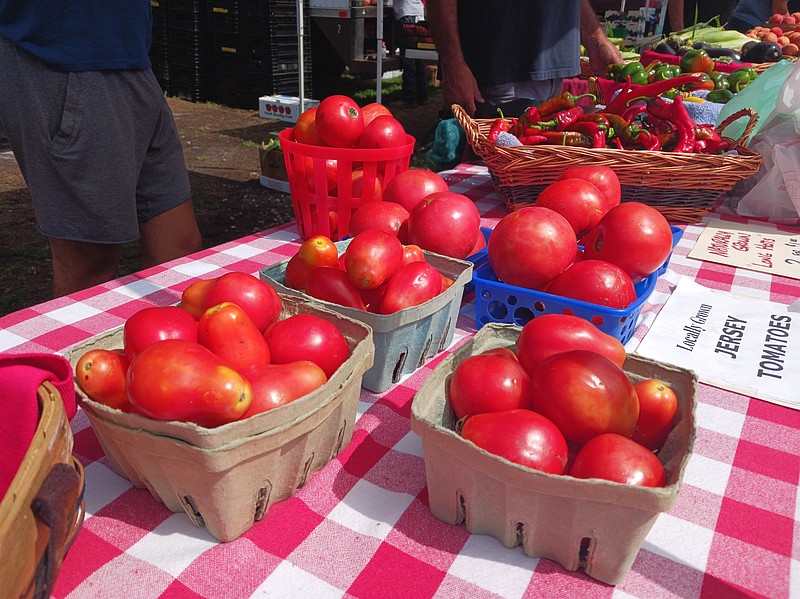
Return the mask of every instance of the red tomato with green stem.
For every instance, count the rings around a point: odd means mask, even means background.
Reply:
[[[575,232],[577,239],[581,237],[595,226],[606,212],[606,200],[601,191],[590,182],[579,178],[559,179],[548,186],[536,197],[535,205],[552,209],[562,215],[570,224]]]
[[[666,383],[658,379],[649,378],[638,382],[634,387],[636,391],[640,406],[640,411],[635,430],[631,439],[653,451],[657,451],[662,447],[673,427],[673,421],[678,405],[678,399],[674,390]]]
[[[326,266],[315,269],[308,275],[305,285],[305,290],[308,295],[321,300],[360,310],[366,310],[360,291],[350,280],[346,272],[337,267]]]
[[[247,418],[287,404],[316,390],[327,382],[327,378],[323,370],[314,362],[307,360],[302,360],[285,364],[263,364],[253,365],[245,368],[240,372],[249,382],[253,391],[253,400],[243,418]]]
[[[310,360],[320,366],[330,380],[335,371],[350,357],[347,341],[334,323],[313,314],[299,313],[278,321],[269,327],[264,334],[270,349],[273,364],[284,364],[302,360]]]
[[[252,401],[252,390],[247,380],[207,348],[196,342],[180,339],[169,339],[149,345],[131,361],[127,376],[127,389],[132,408],[138,413],[153,419],[193,422],[208,429],[238,420],[248,409]]]
[[[397,237],[385,232],[374,229],[368,229],[361,232],[352,238],[346,252],[345,263],[347,274],[355,286],[362,289],[369,289],[378,287],[390,279],[399,267],[403,257],[403,246]]]
[[[125,354],[130,362],[148,346],[156,342],[168,339],[182,339],[196,342],[198,337],[198,329],[197,322],[191,314],[177,306],[161,306],[144,308],[130,316],[126,321],[123,328],[123,343]]]
[[[342,95],[331,95],[322,100],[318,106],[315,120],[317,130],[322,140],[329,146],[346,148],[356,146],[364,130],[364,122],[360,107],[352,98]]]
[[[531,409],[532,389],[530,376],[520,363],[513,351],[504,348],[499,351],[491,350],[467,357],[456,367],[448,384],[448,400],[457,419],[477,414],[518,409]]]
[[[547,293],[617,309],[622,309],[632,304],[637,298],[635,286],[629,275],[621,267],[603,260],[584,259],[572,264],[547,285],[545,289]]]
[[[488,452],[520,465],[551,474],[563,474],[567,463],[568,449],[566,440],[555,424],[541,414],[525,409],[510,410],[472,415],[466,419],[461,430],[462,437]]]
[[[127,394],[126,379],[129,361],[123,350],[115,349],[111,350],[98,348],[89,350],[80,356],[75,367],[75,379],[79,388],[92,400],[112,408],[127,411],[131,408]]]
[[[253,364],[266,364],[270,362],[270,354],[269,347],[261,332],[246,313],[236,304],[229,302],[224,302],[206,310],[198,323],[198,342],[209,349],[237,371]]]
[[[607,480],[629,485],[649,487],[663,487],[666,482],[665,471],[660,461],[651,451],[627,437],[613,433],[605,433],[594,437],[586,442],[579,451],[571,467],[569,474],[575,478],[588,479],[593,478]]]
[[[583,179],[593,184],[603,195],[605,202],[605,212],[621,203],[621,185],[618,177],[616,173],[611,167],[605,166],[596,166],[576,166],[567,168],[560,176],[559,179],[565,179],[576,178]]]
[[[588,321],[578,316],[554,313],[537,316],[524,325],[516,341],[516,352],[519,360],[529,374],[533,374],[537,366],[547,358],[555,354],[578,349],[590,350],[603,355],[621,368],[626,358],[626,351],[620,340],[604,332]]]
[[[396,203],[401,205],[410,213],[419,202],[432,193],[449,191],[448,185],[444,178],[434,172],[427,169],[409,169],[394,176],[385,186],[383,197],[383,201]]]
[[[656,208],[639,202],[625,202],[608,211],[594,229],[582,239],[585,259],[605,260],[619,266],[629,274],[634,283],[641,281],[662,266],[672,251],[672,231],[667,220]]]
[[[384,314],[391,314],[407,308],[422,304],[437,296],[441,291],[442,281],[439,271],[433,266],[425,261],[415,261],[399,267],[386,284],[386,289],[381,300],[380,312]]]
[[[630,437],[634,430],[639,412],[638,400],[633,384],[621,368],[605,357],[592,351],[582,350],[572,350],[552,355],[541,362],[532,374],[532,399],[533,409],[551,419],[570,442],[583,443],[599,434],[611,432]]]
[[[459,259],[466,258],[475,246],[477,238],[480,234],[480,214],[473,201],[463,194],[446,191],[430,194],[417,204],[410,213],[408,221],[408,241],[428,251]]]

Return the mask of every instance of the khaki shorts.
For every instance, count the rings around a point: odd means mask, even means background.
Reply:
[[[48,237],[99,243],[125,243],[139,239],[139,222],[144,222],[185,202],[191,195],[183,151],[172,114],[161,89],[151,70],[64,72],[53,70],[33,56],[0,37],[0,133],[7,137],[30,191],[40,231]]]

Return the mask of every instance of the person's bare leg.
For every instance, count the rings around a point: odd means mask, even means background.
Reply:
[[[49,238],[52,258],[53,280],[53,297],[60,297],[113,279],[116,275],[122,252],[122,245],[92,243]]]
[[[192,203],[188,200],[182,204],[143,223],[140,223],[141,243],[144,267],[150,267],[198,251],[202,248],[202,240],[196,221]]]

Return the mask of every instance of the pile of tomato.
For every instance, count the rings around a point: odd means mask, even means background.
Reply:
[[[666,218],[654,207],[638,202],[620,202],[621,189],[618,177],[611,168],[603,166],[588,166],[567,168],[558,180],[543,190],[532,205],[508,214],[497,223],[490,236],[487,249],[489,263],[498,279],[503,283],[618,309],[626,308],[637,299],[635,285],[663,266],[672,251],[672,230]]]
[[[282,300],[274,289],[256,277],[245,273],[231,272],[216,278],[195,281],[185,289],[179,305],[144,308],[129,317],[123,326],[123,349],[90,349],[80,356],[75,367],[76,382],[87,397],[109,407],[155,419],[189,422],[211,428],[258,414],[291,402],[322,386],[349,357],[349,347],[346,339],[334,323],[312,313],[300,313],[281,318]]]
[[[514,347],[492,349],[466,358],[457,365],[447,385],[448,400],[457,420],[457,429],[462,437],[488,452],[518,464],[548,473],[583,478],[598,478],[631,485],[663,487],[667,478],[657,454],[672,429],[678,406],[677,395],[663,380],[647,379],[634,384],[622,368],[627,353],[621,343],[582,318],[564,314],[546,314],[533,319],[523,327]]]

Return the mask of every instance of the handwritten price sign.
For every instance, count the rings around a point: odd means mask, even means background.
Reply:
[[[726,264],[745,269],[800,279],[800,232],[783,232],[767,225],[732,223],[723,222],[717,219],[711,219],[688,256],[690,258]]]

